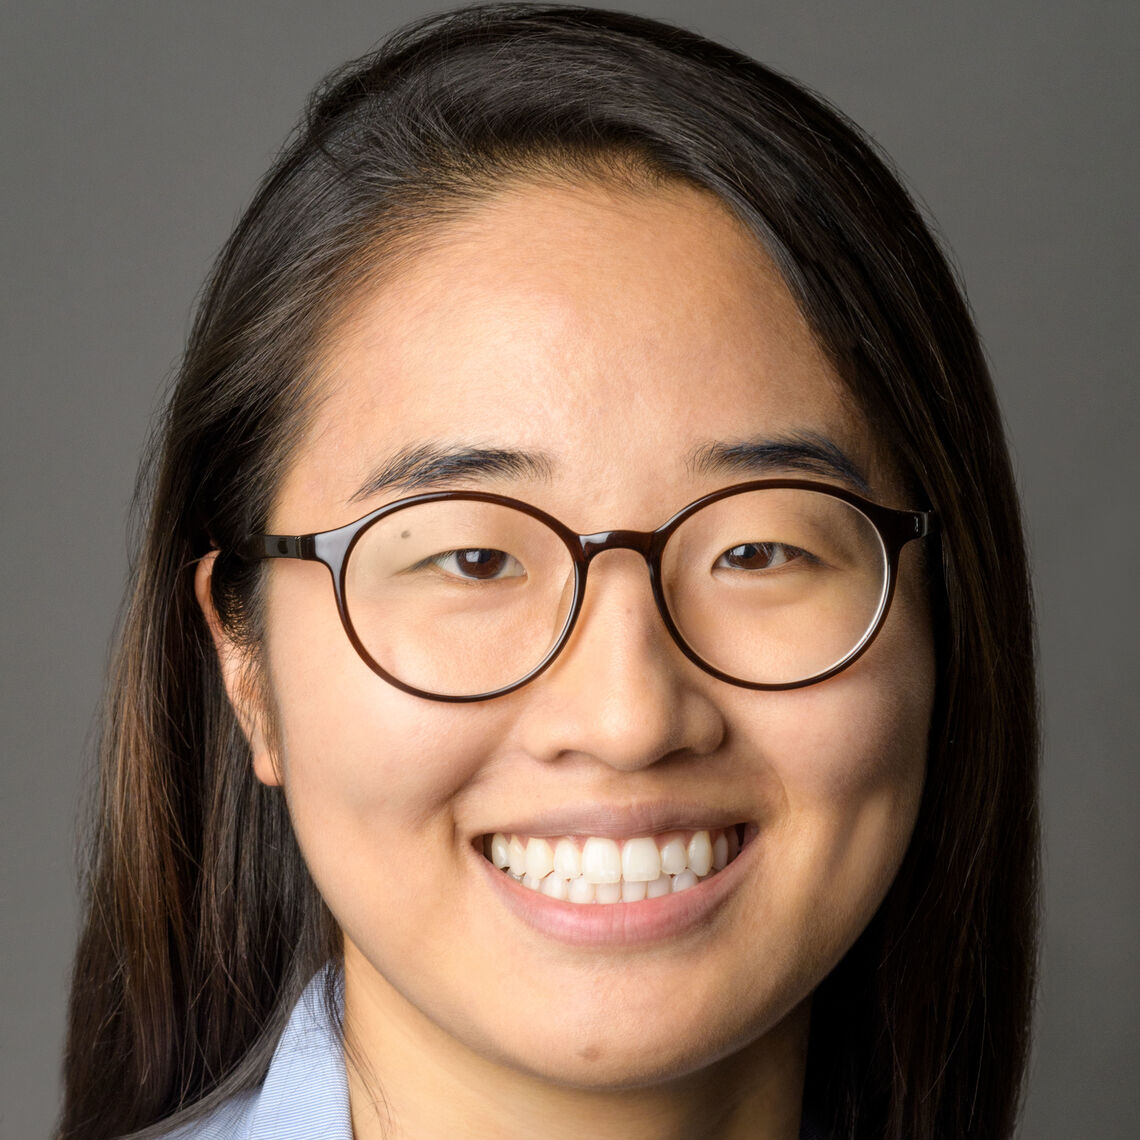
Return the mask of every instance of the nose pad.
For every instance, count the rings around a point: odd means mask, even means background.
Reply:
[[[543,676],[532,683],[534,701],[523,732],[525,749],[534,757],[550,760],[570,753],[590,756],[615,768],[632,771],[679,752],[706,754],[719,746],[725,726],[703,675],[683,654],[673,640],[658,610],[645,559],[633,550],[611,550],[604,559],[592,559],[581,608],[567,644]]]

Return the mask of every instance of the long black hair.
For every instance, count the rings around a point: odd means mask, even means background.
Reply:
[[[897,179],[856,127],[803,88],[733,51],[659,22],[590,8],[506,4],[471,8],[415,24],[327,80],[221,254],[203,298],[140,493],[147,512],[101,728],[101,772],[86,874],[87,908],[72,982],[61,1137],[94,1140],[148,1127],[178,1111],[202,1109],[262,1079],[282,1024],[308,978],[338,951],[338,935],[297,851],[281,791],[257,783],[192,586],[195,561],[215,546],[214,603],[232,638],[257,646],[259,574],[226,555],[244,536],[263,530],[291,437],[309,414],[316,352],[352,293],[433,225],[517,178],[679,180],[712,192],[749,227],[778,265],[824,350],[921,502],[939,512],[943,538],[930,576],[939,668],[925,788],[915,832],[901,869],[877,915],[814,996],[805,1098],[834,1136],[921,1140],[1012,1135],[1026,1066],[1037,938],[1036,718],[1030,597],[1016,494],[990,378],[967,307],[945,258]]]

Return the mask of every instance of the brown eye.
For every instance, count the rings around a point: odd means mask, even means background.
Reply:
[[[789,562],[804,553],[797,548],[779,543],[750,542],[738,545],[725,552],[716,563],[716,567],[741,570],[760,570],[771,569]]]
[[[504,551],[487,548],[469,548],[449,552],[437,556],[431,561],[442,571],[457,578],[481,581],[520,576],[523,572],[522,567],[514,557]]]

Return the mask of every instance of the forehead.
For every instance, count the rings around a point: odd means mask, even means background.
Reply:
[[[603,187],[550,185],[513,187],[430,233],[428,239],[360,295],[326,340],[318,371],[320,398],[310,431],[297,451],[279,505],[329,510],[358,499],[362,481],[391,455],[424,446],[500,448],[542,455],[551,486],[572,484],[577,495],[600,506],[620,489],[627,503],[639,477],[646,492],[686,494],[701,480],[691,459],[703,446],[747,440],[810,437],[834,443],[874,478],[875,456],[867,427],[815,340],[776,268],[753,237],[709,195],[679,184],[640,192]]]

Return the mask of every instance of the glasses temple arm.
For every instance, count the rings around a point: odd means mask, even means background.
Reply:
[[[248,561],[255,561],[270,558],[290,558],[306,560],[319,560],[313,535],[288,536],[283,535],[256,535],[248,538],[234,547],[234,554]]]

